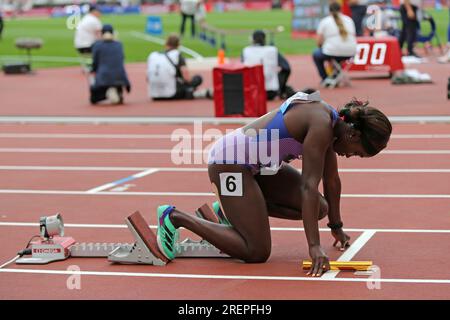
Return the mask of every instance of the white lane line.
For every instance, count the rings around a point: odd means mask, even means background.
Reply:
[[[12,259],[6,262],[1,265],[0,264],[0,269],[1,269],[14,262],[21,256],[18,255],[16,256]]]
[[[450,134],[394,134],[389,138],[394,139],[450,139]]]
[[[0,138],[16,138],[39,139],[170,139],[174,136],[171,134],[91,134],[69,133],[0,133]],[[389,139],[450,139],[450,134],[393,134]],[[195,139],[204,138],[209,138],[216,137],[216,135],[203,134],[194,134],[190,136]]]
[[[51,56],[45,56],[33,55],[33,61],[45,62],[66,63],[80,63],[82,58],[78,57],[73,57]],[[0,55],[0,60],[5,60],[3,61],[11,60],[15,61],[19,60],[20,61],[24,59],[24,56],[18,55],[13,56],[13,55],[8,56],[4,55],[2,55],[1,57]]]
[[[162,149],[137,149],[127,148],[123,149],[115,148],[105,148],[101,149],[97,148],[0,148],[0,153],[92,153],[96,154],[101,153],[126,154],[170,154],[174,152],[178,152],[182,151],[187,154],[200,154],[207,153],[207,150],[184,150]]]
[[[42,190],[20,189],[0,189],[0,194],[36,194],[59,195],[75,195],[108,196],[176,196],[197,197],[215,196],[215,194],[210,192],[121,192],[101,191],[94,193],[88,193],[85,191],[61,190]],[[342,194],[341,198],[400,198],[437,199],[450,199],[450,194]]]
[[[151,174],[157,172],[158,170],[154,168],[150,169],[148,169],[132,175],[131,176],[120,179],[113,182],[102,185],[88,190],[86,193],[91,194],[106,190],[117,186],[126,182],[132,181],[133,180],[138,179]]]
[[[140,149],[124,148],[126,149],[118,148],[0,148],[0,153],[96,153],[94,154],[101,153],[128,154],[171,154],[174,152],[179,153],[181,152],[187,154],[201,154],[208,153],[208,150],[198,149],[191,150],[187,149]],[[435,155],[450,154],[450,150],[386,150],[379,153],[382,154],[399,154],[422,155],[420,154]]]
[[[267,276],[263,275],[259,276],[247,275],[231,275],[209,274],[185,274],[181,273],[177,274],[165,273],[160,273],[116,272],[90,271],[49,270],[29,269],[0,269],[0,273],[38,274],[61,275],[73,275],[96,276],[125,277],[138,277],[157,278],[200,279],[243,280],[283,281],[317,281],[340,282],[364,282],[401,283],[430,284],[450,284],[450,279],[404,279],[374,278],[369,280],[360,278],[339,278],[325,279],[322,277],[306,277],[284,276]]]
[[[165,39],[160,38],[152,36],[149,36],[151,35],[140,32],[134,31],[130,31],[129,34],[134,37],[151,42],[161,45],[165,45]],[[195,51],[191,49],[184,46],[179,46],[179,50],[189,55],[198,60],[202,60],[204,58],[202,55]]]
[[[446,154],[450,154],[450,150],[386,150],[381,152],[383,154],[407,154],[412,155],[412,154],[416,155],[421,154],[426,154],[430,155],[434,154],[441,154],[439,155]]]
[[[350,232],[360,232],[395,233],[427,233],[446,234],[450,233],[450,229],[383,229],[361,228],[345,228],[345,231]],[[124,224],[85,224],[65,223],[64,226],[66,228],[84,228],[119,229],[124,229],[128,226]],[[0,227],[39,227],[39,223],[31,222],[0,222]],[[271,231],[282,232],[303,232],[305,228],[295,227],[270,227]],[[319,228],[319,232],[330,232],[329,228]],[[155,229],[157,228],[157,225],[149,225],[150,228]]]
[[[201,122],[205,124],[212,124],[216,125],[227,124],[247,124],[257,119],[252,117],[247,118],[241,117],[226,117],[222,118],[212,117],[192,117],[188,116],[172,117],[133,116],[127,117],[104,117],[100,116],[96,117],[68,116],[0,116],[0,123],[29,124],[35,123],[58,124],[192,124],[195,122]],[[389,119],[391,123],[450,123],[450,116],[391,116]]]
[[[0,170],[15,170],[19,171],[23,170],[38,171],[139,171],[155,169],[161,172],[207,172],[208,168],[204,167],[193,168],[191,167],[119,167],[97,166],[0,166]],[[445,169],[441,168],[431,169],[420,168],[414,169],[380,168],[343,168],[337,170],[341,173],[450,173],[450,169]],[[297,170],[300,172],[303,170],[299,169]]]
[[[344,262],[351,261],[351,260],[363,247],[374,235],[376,232],[372,230],[368,231],[364,231],[356,240],[352,242],[350,247],[337,259],[337,261]],[[339,271],[337,271],[331,270],[323,275],[322,274],[322,278],[331,279],[336,277],[339,273]]]

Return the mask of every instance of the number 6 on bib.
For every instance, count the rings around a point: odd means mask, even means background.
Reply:
[[[221,195],[226,196],[243,196],[242,175],[242,173],[219,173],[220,181]]]

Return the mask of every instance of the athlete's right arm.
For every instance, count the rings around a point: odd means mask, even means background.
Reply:
[[[312,262],[312,266],[308,275],[319,276],[330,268],[328,258],[320,245],[320,239],[318,223],[319,211],[320,206],[319,201],[320,194],[318,188],[324,171],[325,155],[332,138],[332,130],[326,125],[315,124],[310,126],[303,143],[302,178],[301,190],[302,204],[302,213],[304,226]]]

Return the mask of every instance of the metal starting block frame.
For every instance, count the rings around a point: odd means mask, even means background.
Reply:
[[[145,264],[149,265],[162,266],[166,265],[169,261],[160,251],[157,244],[156,236],[151,230],[140,213],[136,212],[125,219],[126,223],[135,240],[135,243],[77,243],[70,237],[55,238],[59,241],[46,240],[46,245],[52,247],[52,241],[54,246],[59,246],[59,242],[65,239],[70,239],[70,241],[65,241],[68,245],[63,256],[60,250],[52,250],[59,253],[54,255],[50,253],[43,259],[37,259],[35,256],[35,249],[42,245],[42,240],[32,243],[32,257],[23,257],[15,261],[18,264],[44,264],[56,261],[64,260],[70,257],[79,258],[107,258],[111,263],[126,264]],[[187,238],[175,245],[176,253],[176,258],[226,258],[230,257],[205,240],[197,241]]]

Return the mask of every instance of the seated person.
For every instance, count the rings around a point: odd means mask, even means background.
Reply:
[[[94,5],[90,5],[88,13],[81,19],[76,28],[74,39],[74,46],[81,56],[81,61],[83,72],[89,73],[91,67],[92,61],[91,62],[92,46],[96,41],[101,39],[101,34],[102,24],[99,18],[101,14],[97,7]]]
[[[167,38],[164,51],[151,53],[148,58],[147,69],[147,79],[149,83],[149,96],[154,100],[190,99],[202,96],[195,91],[202,82],[202,77],[196,74],[191,78],[188,71],[185,60],[178,48],[180,44],[180,40],[178,35],[172,34]],[[209,92],[206,92],[203,96],[209,96]]]
[[[275,46],[266,45],[266,34],[261,30],[256,30],[253,34],[253,44],[243,49],[241,59],[244,64],[249,66],[253,65],[262,64],[264,69],[265,82],[265,86],[268,100],[272,100],[277,96],[283,99],[287,98],[296,92],[286,84],[291,72],[290,66],[285,57],[281,55]]]
[[[95,79],[90,88],[90,100],[92,104],[108,99],[111,104],[119,104],[123,103],[123,88],[124,86],[129,93],[131,88],[124,65],[124,54],[121,42],[114,40],[113,29],[111,25],[108,24],[103,26],[102,31],[102,40],[95,43],[92,50],[93,60],[92,72],[95,73]]]
[[[341,13],[341,8],[340,4],[336,2],[332,2],[329,7],[330,15],[322,19],[319,24],[317,31],[317,43],[319,47],[313,53],[313,58],[320,76],[323,84],[327,76],[324,64],[325,62],[333,59],[339,62],[353,57],[356,53],[356,48],[357,44],[355,34],[355,25],[351,18],[346,16]]]

